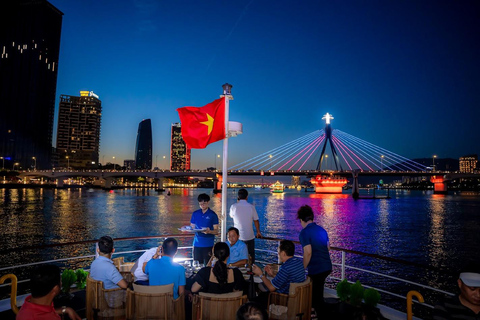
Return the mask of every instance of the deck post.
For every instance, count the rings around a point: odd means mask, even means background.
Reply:
[[[346,252],[344,251],[342,251],[342,256],[341,273],[341,280],[344,280],[345,278],[345,264]]]

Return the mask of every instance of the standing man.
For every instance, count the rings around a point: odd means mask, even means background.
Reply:
[[[320,311],[324,303],[324,285],[326,277],[332,272],[332,265],[329,253],[329,239],[326,230],[314,222],[314,214],[312,209],[309,205],[304,205],[299,208],[297,212],[297,218],[299,219],[303,229],[300,233],[299,239],[303,249],[303,264],[309,275],[312,280],[312,306],[316,309],[317,315],[321,315]]]
[[[184,267],[173,261],[173,259],[177,252],[178,246],[178,242],[173,238],[167,238],[163,243],[160,250],[147,262],[143,262],[143,272],[149,276],[149,285],[165,285],[173,283],[174,287],[173,289],[174,299],[177,299],[179,295],[184,293],[186,282]],[[159,259],[158,252],[161,252],[161,259]]]
[[[480,265],[472,263],[462,270],[457,281],[460,292],[460,294],[446,299],[443,303],[436,305],[433,312],[433,320],[439,320],[462,319],[468,320],[470,319],[475,320],[480,319]]]
[[[193,258],[201,263],[205,264],[209,261],[214,243],[215,234],[218,232],[219,222],[217,214],[209,208],[210,197],[204,193],[198,196],[198,200],[200,209],[193,212],[191,219],[191,227],[195,229],[202,228],[207,228],[207,230],[202,232],[196,232],[195,235],[193,245]]]
[[[78,315],[72,308],[64,306],[60,308],[54,308],[53,300],[61,291],[61,283],[60,270],[57,266],[51,265],[43,265],[36,268],[32,273],[30,279],[31,294],[25,300],[16,317],[17,320],[28,320],[32,319],[53,320],[57,320],[64,319],[59,316],[62,315],[68,315],[69,319],[74,320],[78,320],[82,319]]]
[[[247,245],[249,254],[252,258],[252,265],[255,260],[255,237],[253,227],[253,222],[255,224],[256,232],[256,237],[261,239],[262,235],[260,229],[259,218],[255,208],[253,205],[247,202],[248,196],[248,191],[242,188],[238,192],[238,202],[231,206],[229,215],[233,219],[235,228],[238,228],[240,235],[240,239]]]

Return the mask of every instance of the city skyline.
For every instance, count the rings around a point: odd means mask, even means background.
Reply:
[[[58,76],[56,109],[60,94],[72,95],[81,90],[92,90],[98,94],[103,106],[100,156],[123,164],[123,159],[134,159],[137,124],[144,118],[152,119],[153,141],[153,157],[169,157],[171,124],[178,121],[177,108],[185,106],[202,106],[218,98],[223,83],[231,82],[234,99],[230,104],[230,120],[243,123],[244,133],[229,141],[229,166],[279,146],[325,126],[321,116],[328,112],[334,116],[331,126],[409,158],[422,158],[432,156],[458,158],[463,155],[480,153],[480,147],[472,141],[480,114],[478,89],[480,68],[476,58],[480,54],[478,24],[479,4],[473,1],[454,3],[443,1],[425,1],[413,3],[358,2],[332,3],[324,1],[307,1],[300,3],[285,1],[213,2],[199,3],[192,1],[173,3],[141,0],[100,3],[51,0],[52,4],[64,13]],[[214,166],[217,154],[222,154],[222,142],[217,142],[202,150],[192,150],[192,170]]]

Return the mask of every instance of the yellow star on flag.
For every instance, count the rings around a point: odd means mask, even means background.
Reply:
[[[207,114],[207,119],[209,120],[202,122],[199,123],[206,125],[208,128],[208,135],[210,135],[212,131],[214,122],[214,118],[212,117],[207,113],[206,116]]]

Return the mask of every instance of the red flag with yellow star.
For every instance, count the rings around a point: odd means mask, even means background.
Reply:
[[[221,140],[225,138],[225,96],[202,107],[183,107],[177,109],[180,118],[182,135],[183,138],[189,148],[203,149],[209,144]]]

